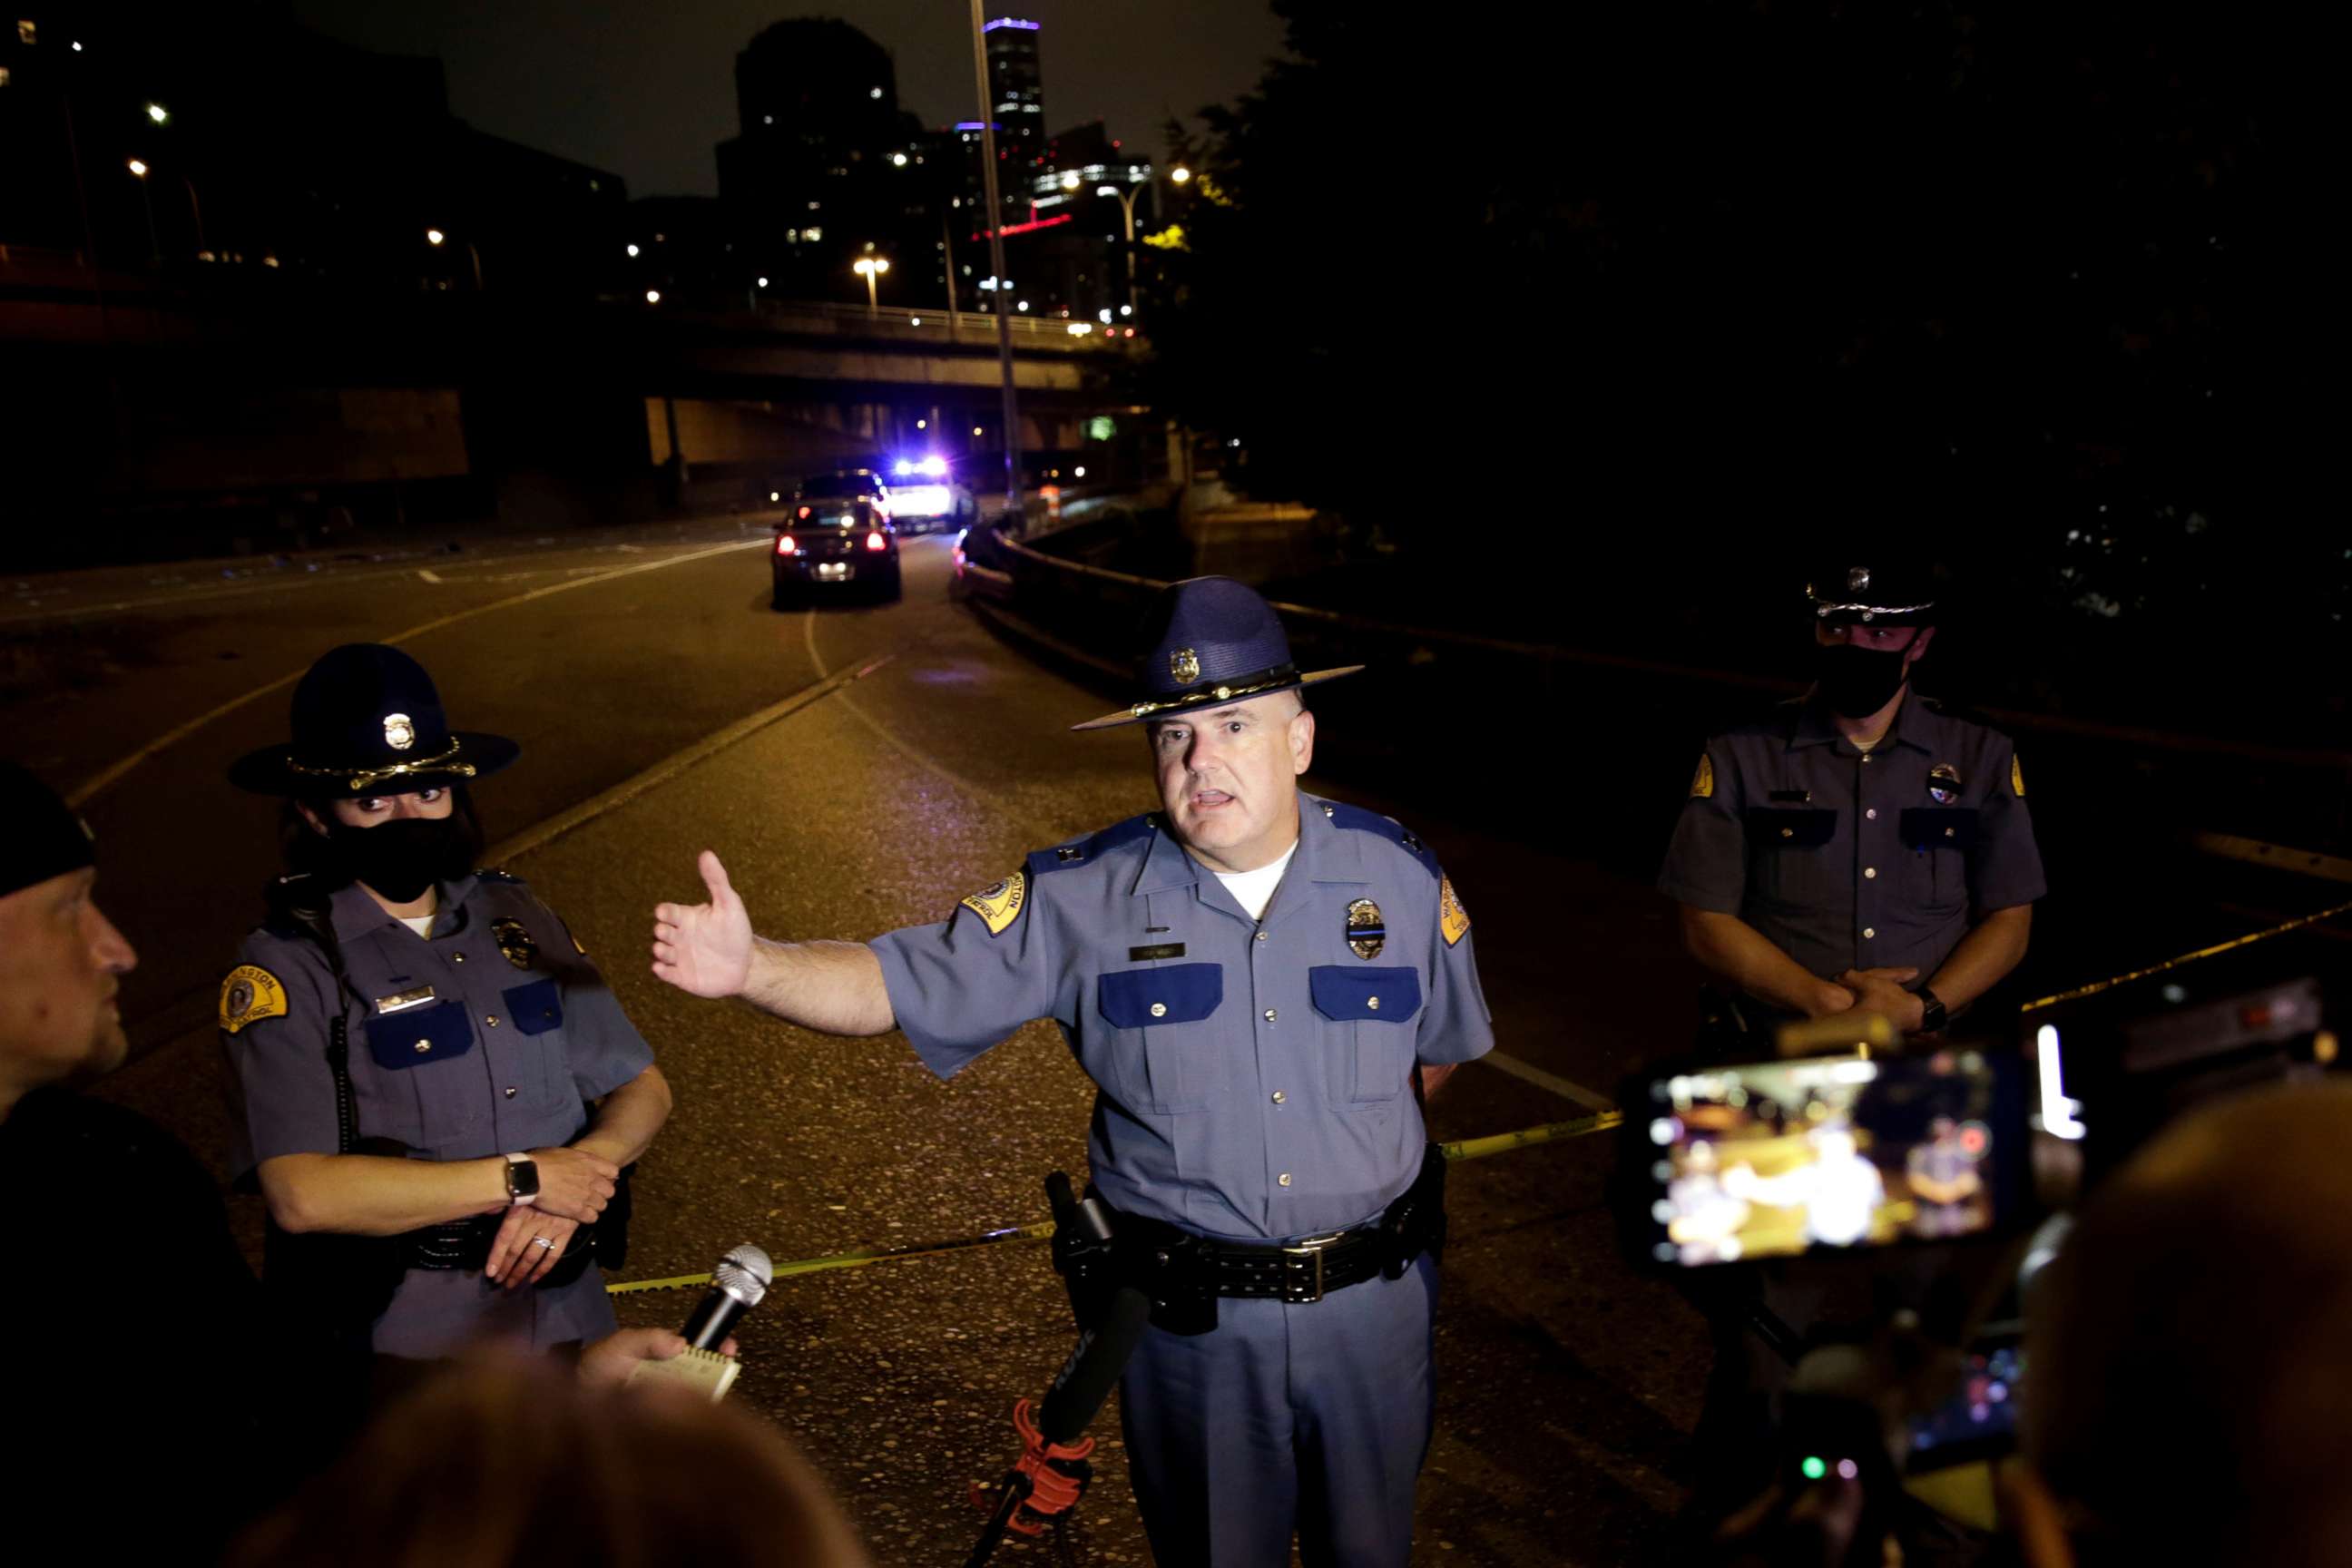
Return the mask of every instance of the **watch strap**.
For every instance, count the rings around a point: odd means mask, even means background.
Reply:
[[[520,1191],[516,1178],[516,1166],[530,1166],[536,1177],[536,1162],[527,1153],[510,1153],[502,1156],[507,1163],[505,1173],[510,1206],[523,1206],[534,1204],[539,1192],[535,1179],[530,1192]]]
[[[1923,984],[1916,988],[1915,993],[1923,1003],[1923,1015],[1918,1033],[1928,1034],[1940,1032],[1948,1023],[1948,1014],[1946,1005],[1928,986]]]

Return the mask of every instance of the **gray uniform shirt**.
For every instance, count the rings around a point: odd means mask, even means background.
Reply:
[[[1150,815],[1028,858],[1021,873],[961,904],[949,921],[875,939],[896,1019],[926,1065],[947,1078],[1029,1020],[1052,1017],[1098,1090],[1088,1142],[1092,1178],[1112,1205],[1215,1237],[1251,1241],[1303,1237],[1375,1218],[1419,1173],[1427,1136],[1409,1081],[1415,1062],[1454,1063],[1482,1056],[1493,1044],[1466,917],[1432,853],[1389,817],[1300,795],[1300,845],[1258,921]]]
[[[420,937],[355,886],[334,894],[331,912],[351,987],[338,999],[325,953],[306,936],[259,928],[247,937],[222,994],[221,1037],[236,1085],[231,1169],[239,1179],[272,1157],[339,1151],[333,1083],[325,1055],[334,1009],[345,1013],[359,1137],[397,1140],[419,1160],[462,1161],[569,1143],[588,1122],[587,1103],[629,1083],[653,1063],[653,1054],[562,921],[517,879],[488,871],[442,887],[431,938]],[[528,1333],[537,1348],[611,1331],[614,1319],[593,1266],[570,1287],[506,1295],[476,1274],[411,1270],[376,1329],[376,1350],[424,1357],[450,1353],[483,1331]]]
[[[2012,742],[1998,731],[1947,714],[1915,692],[1905,700],[1888,733],[1865,755],[1843,738],[1818,706],[1803,699],[1779,706],[1767,719],[1710,738],[1668,851],[1658,886],[1672,899],[1702,910],[1738,915],[1812,974],[1829,979],[1850,968],[1916,966],[1927,981],[1970,927],[1989,912],[2037,900],[2047,890]]]

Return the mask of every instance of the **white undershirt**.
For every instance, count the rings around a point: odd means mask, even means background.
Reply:
[[[436,917],[434,913],[413,917],[401,917],[402,922],[411,929],[421,937],[429,938]]]
[[[1241,873],[1215,873],[1218,879],[1253,921],[1261,919],[1289,862],[1297,851],[1297,845],[1295,841],[1277,860],[1263,868]]]

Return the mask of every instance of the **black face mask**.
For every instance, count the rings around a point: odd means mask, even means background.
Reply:
[[[329,858],[341,880],[361,882],[397,904],[416,900],[437,882],[463,877],[470,868],[472,845],[464,824],[454,815],[442,818],[401,817],[365,829],[337,823],[328,837]]]
[[[1820,698],[1832,712],[1853,720],[1874,715],[1895,696],[1907,678],[1906,657],[1910,649],[1877,650],[1841,643],[1815,647],[1814,669]]]

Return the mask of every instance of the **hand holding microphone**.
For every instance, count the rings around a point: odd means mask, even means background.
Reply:
[[[583,1376],[600,1383],[667,1382],[689,1387],[715,1403],[723,1397],[740,1371],[730,1331],[743,1312],[761,1300],[773,1274],[773,1264],[762,1249],[747,1243],[730,1251],[713,1269],[711,1289],[691,1313],[678,1337],[650,1330],[612,1336],[583,1355]],[[591,1369],[590,1358],[598,1358],[600,1365]]]

